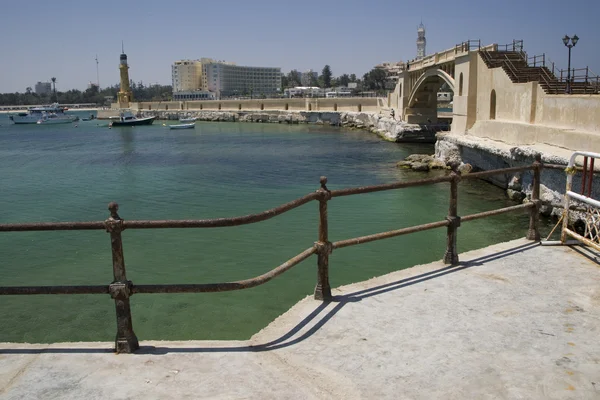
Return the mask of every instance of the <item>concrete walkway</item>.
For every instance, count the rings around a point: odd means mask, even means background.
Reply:
[[[540,246],[524,240],[517,240],[460,255],[462,264],[454,269],[437,262],[336,289],[334,301],[327,304],[306,298],[248,341],[230,342],[142,342],[142,349],[136,355],[115,355],[110,352],[111,343],[67,343],[48,345],[0,344],[0,399],[13,399],[382,399],[600,399],[600,255],[581,247]]]

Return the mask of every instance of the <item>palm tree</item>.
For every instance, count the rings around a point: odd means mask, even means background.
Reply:
[[[51,80],[53,84],[53,90],[54,96],[54,100],[57,101],[56,91],[55,87],[56,79],[55,77],[52,77]]]
[[[33,90],[32,87],[27,87],[26,90],[26,94],[31,94]]]

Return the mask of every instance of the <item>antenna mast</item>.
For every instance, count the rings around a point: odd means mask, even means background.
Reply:
[[[99,63],[97,55],[96,54],[95,62],[96,60],[97,74],[97,82],[98,90],[100,90],[99,79],[99,69],[98,65]]]

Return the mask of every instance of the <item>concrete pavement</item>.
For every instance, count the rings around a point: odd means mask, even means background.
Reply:
[[[540,246],[525,240],[516,240],[461,254],[461,266],[448,267],[439,262],[419,266],[334,290],[335,300],[324,304],[307,297],[248,341],[141,342],[141,351],[132,355],[113,355],[110,343],[66,343],[47,345],[0,343],[0,399],[13,399],[381,399],[600,399],[600,255],[582,247]]]

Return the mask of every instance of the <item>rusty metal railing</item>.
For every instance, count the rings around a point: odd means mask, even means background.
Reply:
[[[528,210],[530,215],[527,239],[539,241],[540,173],[543,167],[539,155],[532,165],[479,172],[461,175],[454,165],[451,173],[446,176],[371,186],[332,190],[327,189],[327,177],[321,177],[319,189],[300,198],[263,212],[239,217],[198,220],[158,220],[126,221],[119,216],[117,203],[111,202],[108,207],[110,215],[106,221],[33,223],[17,224],[0,224],[0,232],[46,231],[57,230],[106,230],[110,235],[112,251],[113,282],[108,285],[84,286],[46,286],[0,287],[0,295],[71,294],[110,294],[115,302],[117,322],[117,336],[115,342],[115,352],[120,353],[132,353],[140,347],[133,329],[129,298],[134,294],[153,293],[178,293],[219,292],[252,288],[267,282],[315,254],[317,255],[317,282],[314,292],[314,299],[330,301],[332,297],[329,279],[329,256],[333,250],[397,236],[443,227],[447,227],[447,245],[443,259],[446,264],[458,265],[457,234],[461,223],[510,212]],[[312,201],[319,201],[319,226],[318,241],[308,248],[265,274],[249,279],[231,282],[195,284],[164,284],[136,285],[127,279],[123,252],[122,233],[125,229],[198,228],[228,227],[264,221],[301,206]],[[332,198],[433,184],[450,182],[450,200],[448,216],[444,220],[370,235],[330,242],[328,231],[328,203]],[[494,175],[528,171],[533,170],[533,186],[531,202],[460,217],[458,213],[458,185],[461,180],[481,178]]]

